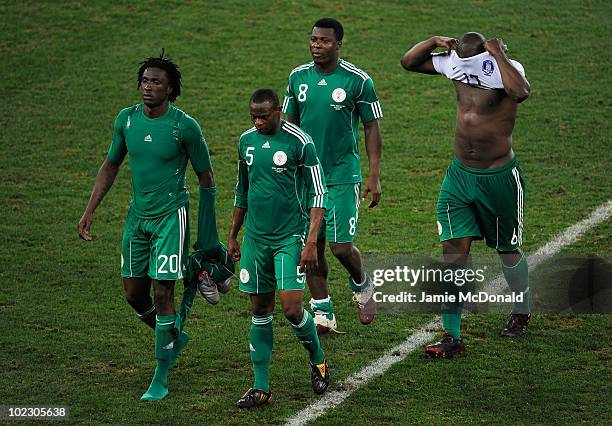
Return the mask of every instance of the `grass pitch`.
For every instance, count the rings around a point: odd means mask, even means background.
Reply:
[[[139,101],[135,78],[138,62],[165,49],[183,69],[184,92],[176,104],[199,120],[211,150],[218,184],[218,219],[221,235],[227,235],[232,210],[237,137],[250,125],[247,106],[250,94],[258,87],[272,87],[282,94],[291,68],[310,60],[307,42],[312,23],[321,16],[334,16],[344,24],[346,33],[342,56],[368,72],[375,81],[383,109],[383,200],[375,210],[362,209],[358,245],[364,253],[439,253],[434,214],[437,192],[450,158],[455,112],[453,87],[446,79],[404,73],[398,62],[404,50],[433,34],[457,36],[468,30],[504,38],[512,57],[524,64],[532,89],[531,98],[519,108],[513,144],[526,174],[525,251],[532,252],[612,196],[610,123],[611,56],[605,45],[612,10],[606,1],[529,2],[477,1],[426,3],[356,1],[327,4],[291,1],[162,3],[158,2],[4,2],[0,5],[2,87],[5,98],[0,149],[1,263],[0,404],[69,405],[72,423],[146,424],[279,424],[316,399],[310,388],[307,359],[278,310],[275,319],[275,344],[271,375],[275,403],[265,410],[239,413],[233,404],[252,383],[247,338],[250,319],[248,298],[235,289],[214,308],[198,299],[187,329],[193,339],[170,376],[170,397],[156,404],[139,402],[153,371],[153,334],[137,319],[123,298],[119,274],[120,238],[129,198],[129,168],[126,164],[94,218],[91,244],[78,239],[76,226],[110,141],[114,117],[121,108]],[[514,341],[496,337],[505,319],[499,315],[476,315],[465,320],[467,356],[454,361],[430,362],[416,352],[317,421],[321,424],[490,423],[599,423],[612,416],[610,392],[612,318],[608,315],[535,316],[528,338]],[[343,335],[322,339],[333,370],[333,387],[430,320],[425,316],[381,316],[369,327],[359,326],[341,266],[331,261],[331,287]],[[594,229],[566,252],[611,255],[612,220]],[[191,194],[197,194],[195,176],[190,172]],[[475,252],[488,252],[483,244],[475,244]]]

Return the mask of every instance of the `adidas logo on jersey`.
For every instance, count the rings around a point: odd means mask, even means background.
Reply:
[[[326,86],[327,84],[324,78],[322,79],[318,82],[319,87],[320,86]]]
[[[148,135],[144,137],[144,141],[147,142],[152,142],[152,138],[151,135]]]
[[[270,145],[268,141],[266,141],[262,146],[262,148],[269,149],[270,149]]]

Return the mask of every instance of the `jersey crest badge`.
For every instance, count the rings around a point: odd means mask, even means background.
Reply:
[[[144,140],[146,142],[152,142],[152,138],[150,134],[146,136],[145,135]]]
[[[494,71],[494,65],[492,61],[490,60],[484,60],[482,64],[482,70],[485,75],[488,76],[492,75],[492,74]]]
[[[270,149],[270,146],[269,141],[266,141],[262,146],[262,148],[266,149]]]
[[[280,167],[285,165],[287,161],[287,156],[285,152],[281,151],[276,151],[273,156],[273,160],[275,165]]]
[[[335,102],[339,103],[344,101],[346,98],[346,93],[344,89],[340,88],[336,88],[332,93],[332,98]]]
[[[240,280],[242,283],[246,283],[249,281],[250,277],[248,270],[244,268],[242,268],[240,272]]]
[[[327,86],[327,84],[324,78],[322,79],[318,82],[319,87],[320,86]]]

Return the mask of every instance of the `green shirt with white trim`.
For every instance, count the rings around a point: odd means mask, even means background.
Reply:
[[[138,104],[121,110],[115,121],[113,138],[107,156],[108,160],[116,164],[121,164],[127,153],[131,169],[131,191],[130,212],[141,218],[154,218],[168,214],[187,204],[189,196],[186,185],[186,167],[190,160],[194,169],[198,173],[208,170],[212,167],[207,146],[199,125],[196,120],[173,105],[169,105],[168,111],[161,117],[151,119],[144,114],[144,104]]]
[[[336,68],[333,72],[325,74],[317,72],[314,61],[295,68],[290,74],[283,104],[283,113],[299,119],[301,128],[312,137],[326,177],[328,185],[332,185],[362,182],[358,143],[359,131],[359,119],[364,123],[382,118],[382,112],[372,79],[366,73],[347,61],[340,59]]]
[[[296,237],[303,237],[308,219],[309,208],[325,208],[327,200],[327,192],[324,174],[310,136],[298,127],[281,119],[281,129],[273,135],[260,134],[254,126],[242,134],[239,141],[238,154],[238,173],[235,197],[235,207],[247,208],[245,231],[252,238],[268,243],[281,245],[295,240]]]

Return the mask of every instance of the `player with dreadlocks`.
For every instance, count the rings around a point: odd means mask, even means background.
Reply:
[[[197,251],[211,253],[224,252],[217,235],[215,208],[215,183],[207,145],[196,120],[171,104],[181,94],[181,74],[177,65],[162,52],[159,57],[151,57],[142,62],[137,74],[142,102],[120,111],[115,121],[113,138],[107,156],[98,172],[90,199],[78,226],[79,237],[91,242],[89,232],[94,212],[114,182],[123,161],[127,154],[131,168],[131,200],[122,240],[121,271],[126,299],[141,320],[155,331],[155,355],[157,364],[152,381],[142,400],[161,400],[168,394],[167,383],[168,372],[189,339],[182,329],[195,295],[195,287],[186,285],[178,315],[175,309],[174,288],[176,280],[186,278],[189,242],[188,192],[186,186],[186,168],[189,160],[199,180],[200,192]],[[212,304],[219,301],[218,289],[212,280],[203,280],[200,290]],[[151,286],[154,291],[153,301],[150,295]]]

